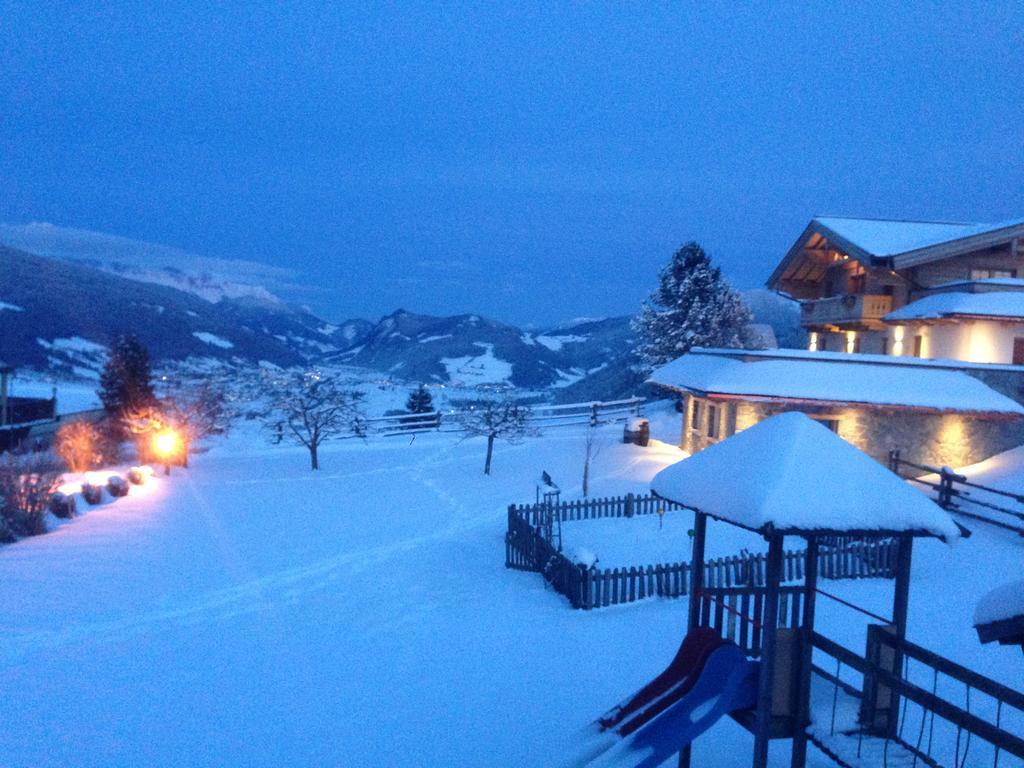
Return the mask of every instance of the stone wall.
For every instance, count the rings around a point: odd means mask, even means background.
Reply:
[[[719,402],[720,440],[777,414],[796,410],[823,421],[836,429],[838,435],[882,463],[887,463],[889,450],[899,450],[903,459],[916,463],[938,466],[964,467],[1024,443],[1024,420],[990,419],[964,414],[941,414],[898,409],[794,405],[748,401]],[[718,441],[707,436],[707,407],[701,408],[702,419],[697,430],[690,427],[692,410],[697,399],[687,395],[680,446],[693,454]]]

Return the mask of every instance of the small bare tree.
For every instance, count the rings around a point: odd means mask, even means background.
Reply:
[[[94,424],[84,421],[72,421],[61,426],[56,433],[54,445],[55,452],[65,463],[71,472],[79,473],[98,467],[104,460],[104,438]]]
[[[588,427],[585,439],[585,454],[583,470],[582,487],[582,495],[587,498],[589,491],[589,483],[591,463],[601,452],[604,446],[604,442],[598,441],[595,427]]]
[[[506,396],[499,399],[487,400],[477,403],[457,416],[464,439],[475,437],[487,437],[487,447],[484,474],[490,475],[495,440],[501,439],[513,444],[517,443],[526,437],[538,433],[535,429],[530,428],[528,422],[532,409],[510,397]]]
[[[19,453],[6,452],[0,455],[0,517],[4,523],[0,527],[16,536],[30,536],[46,532],[46,515],[50,498],[61,482],[61,468],[59,462],[51,453],[43,452]]]
[[[310,454],[311,469],[319,470],[318,450],[325,440],[349,433],[360,434],[363,418],[359,408],[364,393],[342,388],[335,378],[313,371],[278,378],[270,383],[270,405],[263,419],[275,438],[286,439],[306,447]]]

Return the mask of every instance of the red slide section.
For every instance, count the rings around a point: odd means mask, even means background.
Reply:
[[[628,735],[679,700],[693,687],[706,660],[711,652],[725,643],[717,631],[706,628],[697,628],[687,634],[670,664],[659,675],[629,698],[610,710],[596,721],[603,732],[623,725],[619,733],[624,736]]]

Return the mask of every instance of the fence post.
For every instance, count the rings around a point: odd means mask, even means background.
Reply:
[[[900,453],[901,453],[899,449],[891,449],[888,453],[888,465],[890,470],[895,474],[899,474]]]
[[[946,467],[942,467],[940,471],[940,485],[938,495],[938,503],[942,508],[947,508],[952,504],[953,490],[953,473],[949,471]]]
[[[634,495],[631,493],[627,493],[625,497],[624,508],[624,515],[626,518],[630,518],[634,516]]]
[[[590,426],[596,426],[598,422],[599,403],[593,402],[591,405]]]

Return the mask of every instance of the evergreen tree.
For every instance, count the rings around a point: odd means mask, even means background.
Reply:
[[[135,412],[150,408],[156,401],[152,385],[149,352],[134,335],[118,337],[101,373],[98,395],[105,409],[118,425],[123,425],[123,420]]]
[[[405,406],[407,411],[414,414],[430,413],[434,410],[433,405],[432,396],[423,383],[418,388],[410,393]]]
[[[643,305],[641,312],[633,321],[632,328],[638,335],[637,356],[648,370],[678,358],[695,346],[743,347],[746,326],[751,322],[751,314],[740,295],[731,289],[700,245],[691,241],[679,248],[659,275],[660,285]]]

